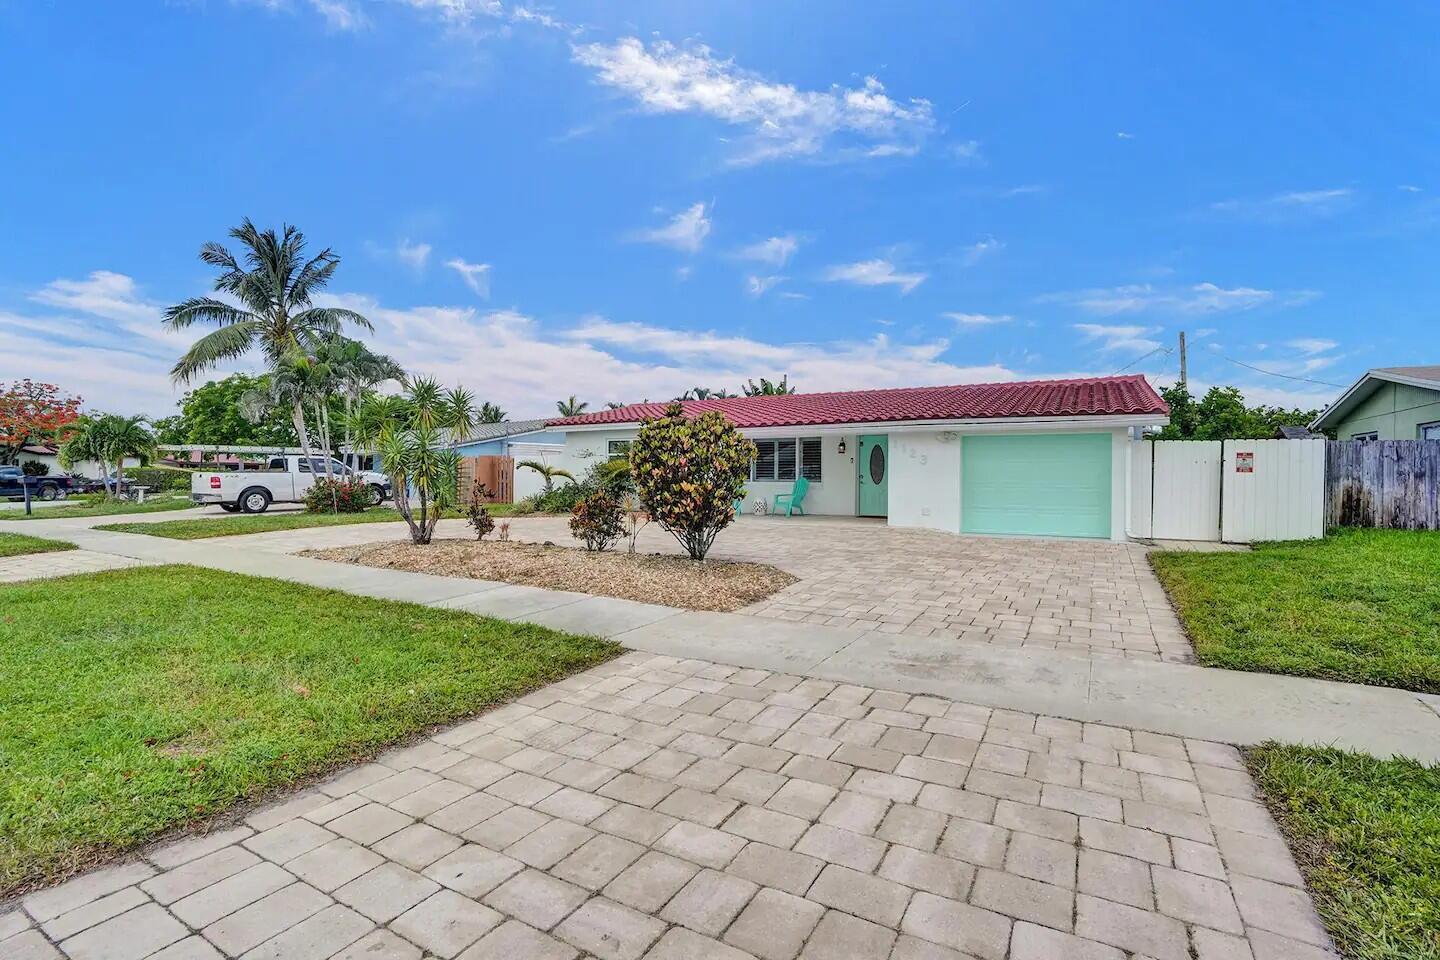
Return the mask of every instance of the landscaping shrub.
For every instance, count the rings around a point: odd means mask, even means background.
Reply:
[[[155,491],[189,491],[191,483],[192,470],[168,467],[133,467],[125,469],[124,474],[131,485],[145,485]]]
[[[569,483],[555,488],[547,493],[542,493],[533,498],[535,507],[538,512],[551,513],[569,513],[590,493],[594,492],[594,488],[578,483]]]
[[[490,533],[495,527],[495,521],[489,512],[487,504],[492,494],[486,485],[480,480],[476,479],[472,486],[467,504],[467,515],[469,524],[475,531],[477,540],[483,541],[486,535]]]
[[[580,500],[573,509],[569,523],[572,535],[584,542],[588,551],[606,551],[624,535],[624,512],[621,502],[602,489],[592,493]]]
[[[371,491],[368,484],[341,479],[332,480],[327,477],[317,477],[304,499],[305,511],[312,513],[359,513],[367,509],[371,502]]]
[[[719,531],[734,520],[734,501],[742,495],[756,447],[720,412],[712,411],[687,419],[679,403],[670,404],[662,417],[644,423],[630,447],[631,474],[638,496],[651,517],[678,540],[692,559],[703,560]]]
[[[37,477],[49,475],[49,466],[39,461],[32,460],[28,460],[21,464],[23,475]]]

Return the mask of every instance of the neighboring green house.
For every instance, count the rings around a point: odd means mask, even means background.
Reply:
[[[1332,432],[1338,440],[1393,440],[1440,439],[1440,365],[1371,369],[1310,425],[1312,430]]]

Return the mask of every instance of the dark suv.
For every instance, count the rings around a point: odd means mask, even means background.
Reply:
[[[66,497],[75,489],[72,479],[66,475],[47,475],[27,478],[19,466],[0,466],[0,498],[24,499],[24,484],[28,479],[31,499],[51,501]]]

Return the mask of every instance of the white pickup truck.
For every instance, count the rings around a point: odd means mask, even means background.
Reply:
[[[265,469],[210,472],[197,472],[192,475],[191,500],[200,505],[218,504],[226,512],[264,513],[272,503],[301,502],[317,477],[325,477],[326,470],[324,458],[288,455],[269,457]],[[351,476],[370,487],[372,503],[379,504],[391,496],[391,481],[384,474],[366,471],[356,472],[339,460],[330,458],[331,471],[337,479]]]

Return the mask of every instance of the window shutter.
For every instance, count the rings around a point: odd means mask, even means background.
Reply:
[[[805,438],[800,441],[801,447],[801,476],[813,483],[821,482],[822,478],[821,457],[821,438]]]
[[[777,445],[777,471],[776,476],[777,480],[786,481],[794,480],[796,476],[797,459],[796,440],[778,440]]]
[[[775,476],[776,454],[776,443],[772,440],[755,441],[757,453],[753,471],[753,479],[758,480],[772,480]]]

